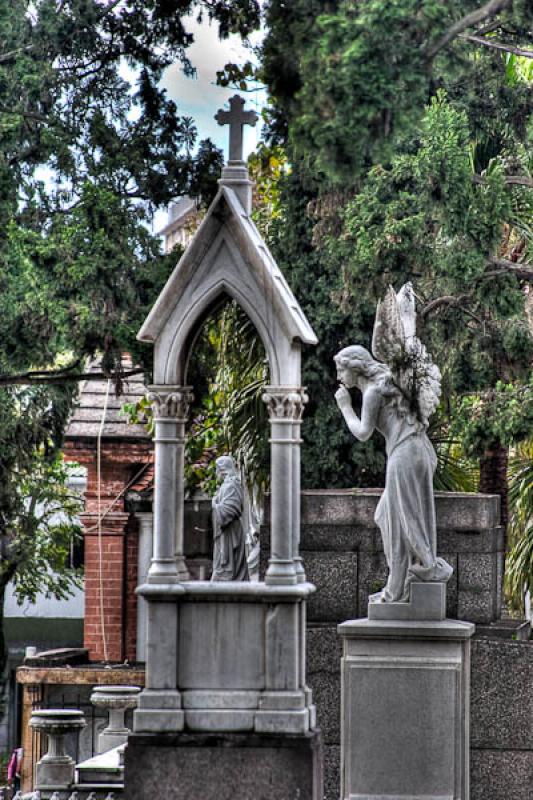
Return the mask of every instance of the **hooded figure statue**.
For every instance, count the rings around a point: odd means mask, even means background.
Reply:
[[[213,569],[211,581],[249,581],[245,545],[245,536],[241,519],[243,508],[243,492],[240,480],[232,456],[222,456],[216,460],[216,474],[221,484],[212,501],[214,546],[213,557]]]

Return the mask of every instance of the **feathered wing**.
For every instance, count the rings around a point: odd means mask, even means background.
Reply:
[[[375,318],[372,342],[372,352],[375,358],[391,366],[401,355],[405,345],[405,333],[395,292],[390,285],[383,301],[378,301]]]
[[[408,406],[416,415],[422,424],[427,427],[431,416],[437,407],[441,392],[441,377],[439,369],[433,362],[425,347],[416,335],[416,306],[412,284],[406,283],[396,295],[392,287],[389,288],[383,301],[378,302],[373,332],[372,351],[375,358],[387,364],[391,371],[394,384],[400,389],[406,400]]]
[[[408,341],[416,336],[416,303],[412,285],[409,281],[400,289],[396,296],[396,300],[398,309],[402,322],[406,341]],[[391,286],[389,290],[393,291]]]

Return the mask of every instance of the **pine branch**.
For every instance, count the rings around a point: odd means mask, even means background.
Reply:
[[[522,280],[533,281],[533,268],[526,264],[516,263],[506,259],[489,256],[487,262],[487,266],[497,267],[497,270],[490,270],[485,272],[480,276],[479,280],[484,280],[488,278],[500,277],[504,275],[512,274]],[[429,302],[420,312],[421,318],[425,320],[428,315],[443,307],[456,308],[472,316],[480,322],[482,322],[465,307],[471,303],[473,299],[472,294],[464,294],[459,296],[449,295],[444,295]]]
[[[503,44],[476,36],[464,34],[459,34],[458,38],[486,47],[513,54],[520,57],[533,58],[533,51],[520,48],[510,45]]]
[[[439,52],[468,28],[478,25],[487,19],[491,18],[512,5],[512,0],[490,0],[485,5],[465,16],[453,24],[443,36],[431,47],[427,49],[426,56],[427,60],[431,61]]]
[[[530,188],[533,188],[533,178],[529,176],[513,175],[504,176],[504,182],[509,185],[513,185],[522,186]],[[483,184],[487,183],[487,179],[483,176],[475,173],[472,177],[473,182],[477,184]]]
[[[487,263],[487,266],[494,266],[498,269],[483,273],[483,278],[494,277],[498,277],[505,274],[513,274],[520,279],[528,281],[533,281],[533,268],[527,264],[516,263],[506,259],[489,256]]]
[[[44,115],[34,112],[25,111],[21,109],[11,109],[1,106],[0,107],[0,113],[15,116],[21,116],[26,119],[40,122],[51,125],[57,125],[57,122]]]
[[[92,372],[71,374],[62,370],[45,372],[43,371],[30,371],[14,375],[0,375],[0,386],[19,385],[56,385],[68,382],[78,382],[84,380],[107,379],[119,378],[122,380],[132,376],[141,374],[145,371],[140,368],[132,370],[126,371],[117,375],[101,372]]]
[[[8,63],[14,60],[19,54],[31,51],[36,46],[33,44],[29,44],[27,45],[16,49],[0,55],[0,64]]]
[[[456,308],[460,308],[465,311],[464,306],[472,300],[472,294],[465,294],[458,296],[446,295],[435,299],[427,304],[420,312],[420,316],[424,319],[439,308],[444,306]]]

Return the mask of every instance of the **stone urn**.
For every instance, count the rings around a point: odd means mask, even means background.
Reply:
[[[78,733],[85,727],[86,722],[82,711],[73,709],[43,709],[33,711],[29,724],[33,729],[48,737],[48,750],[36,765],[36,779],[35,786],[37,790],[48,789],[59,789],[66,788],[73,782],[75,762],[65,751],[64,736],[70,733]]]
[[[102,753],[120,745],[125,744],[131,731],[125,726],[125,714],[127,710],[137,708],[140,687],[132,686],[111,686],[104,685],[94,687],[90,700],[95,707],[107,710],[109,714],[108,726],[100,734],[98,740],[98,752]]]

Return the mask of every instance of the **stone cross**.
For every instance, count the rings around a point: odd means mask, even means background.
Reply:
[[[229,124],[230,128],[229,157],[229,161],[243,161],[243,128],[244,124],[255,125],[259,116],[253,111],[243,111],[245,100],[236,94],[229,101],[230,111],[219,109],[215,117],[219,125]]]

